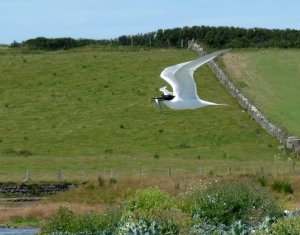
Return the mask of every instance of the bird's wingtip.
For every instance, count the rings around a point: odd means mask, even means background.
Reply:
[[[231,106],[228,104],[218,104],[216,105],[223,106]]]
[[[222,55],[230,51],[232,48],[229,48],[225,49],[221,51]]]

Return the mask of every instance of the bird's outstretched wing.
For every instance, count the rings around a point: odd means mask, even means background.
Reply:
[[[194,71],[202,65],[208,62],[216,57],[225,53],[231,49],[226,49],[224,50],[218,51],[204,56],[198,59],[191,61],[183,63],[178,64],[167,68],[163,70],[160,76],[172,86],[173,90],[173,95],[179,97],[183,99],[196,99],[198,98],[196,86],[193,76]]]

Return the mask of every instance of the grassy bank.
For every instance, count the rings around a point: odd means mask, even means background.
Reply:
[[[0,50],[0,160],[0,180],[21,180],[28,169],[38,177],[49,174],[56,178],[58,168],[71,173],[76,172],[76,179],[85,168],[87,172],[98,172],[109,171],[113,168],[119,170],[157,169],[165,171],[169,167],[184,171],[196,171],[203,166],[206,171],[224,169],[229,161],[237,167],[251,166],[255,168],[258,160],[267,164],[274,162],[274,156],[280,154],[277,141],[267,135],[239,106],[227,93],[206,65],[195,74],[200,96],[204,99],[219,103],[225,103],[229,105],[225,107],[209,107],[197,110],[173,111],[165,107],[162,116],[156,109],[150,98],[161,93],[157,90],[166,84],[159,76],[163,68],[180,62],[198,58],[194,52],[185,50],[159,50],[87,48],[54,53],[51,52]]]

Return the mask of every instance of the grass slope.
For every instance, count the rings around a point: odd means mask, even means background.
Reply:
[[[279,125],[293,135],[297,135],[300,136],[300,127],[299,123],[300,117],[299,99],[300,79],[300,50],[287,50],[263,49],[265,50],[243,51],[240,50],[234,51],[224,57],[225,58],[224,62],[228,73],[235,83],[252,102],[268,116],[271,120]]]
[[[171,167],[189,171],[202,167],[212,169],[225,166],[228,159],[235,162],[238,167],[257,166],[257,161],[272,162],[274,154],[278,154],[278,142],[272,138],[242,111],[237,102],[230,97],[206,65],[195,74],[200,96],[204,99],[219,103],[230,104],[225,107],[208,107],[196,110],[172,111],[165,107],[162,116],[156,109],[150,98],[161,93],[157,89],[167,84],[158,76],[164,67],[197,58],[193,52],[185,50],[150,50],[85,48],[56,53],[46,52],[21,52],[10,50],[0,50],[0,177],[4,179],[12,170],[18,178],[29,168],[47,179],[46,169],[55,172],[59,166],[71,175],[83,169],[98,171],[112,168],[117,169],[162,168]]]

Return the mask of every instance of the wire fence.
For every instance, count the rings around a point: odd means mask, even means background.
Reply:
[[[184,178],[193,177],[224,176],[233,175],[241,175],[245,174],[250,175],[262,175],[275,176],[280,174],[283,175],[300,174],[300,166],[294,161],[287,161],[283,162],[279,162],[272,164],[260,164],[258,161],[257,165],[237,164],[224,163],[223,165],[207,167],[195,167],[191,169],[187,169],[171,167],[165,168],[136,168],[132,169],[124,168],[90,169],[92,168],[80,169],[69,169],[59,168],[55,169],[41,168],[35,169],[27,168],[23,170],[18,170],[10,169],[0,170],[0,182],[13,182],[34,181],[38,182],[47,181],[84,181],[95,180],[100,176],[104,178],[112,178],[119,179],[126,178],[145,179],[153,177],[159,178],[174,177],[186,177]]]

